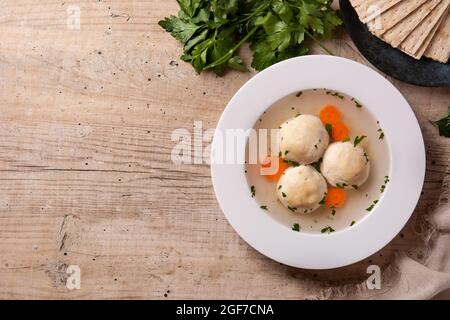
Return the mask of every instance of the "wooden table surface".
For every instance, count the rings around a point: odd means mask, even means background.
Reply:
[[[172,130],[184,128],[193,133],[194,121],[201,121],[204,130],[214,128],[228,100],[254,73],[231,72],[222,78],[209,74],[196,75],[190,65],[179,61],[181,46],[156,24],[160,18],[178,11],[176,1],[137,0],[123,1],[84,0],[73,3],[80,8],[81,20],[80,30],[67,28],[69,3],[61,1],[2,0],[0,15],[0,298],[75,298],[82,299],[105,298],[165,299],[178,298],[276,298],[299,299],[314,295],[328,285],[358,282],[367,277],[366,267],[373,262],[385,267],[395,250],[422,246],[422,241],[414,232],[415,227],[438,198],[443,178],[448,172],[450,141],[440,137],[429,121],[442,115],[450,103],[450,88],[420,88],[389,79],[405,96],[412,106],[422,128],[427,148],[427,171],[424,192],[412,219],[398,237],[379,253],[355,265],[332,271],[306,271],[283,266],[262,256],[246,244],[228,224],[215,199],[208,164],[174,165],[169,158],[175,143],[171,139]],[[327,43],[337,54],[367,64],[343,31],[336,39]],[[66,286],[66,270],[69,265],[78,265],[81,270],[81,290],[69,290]]]

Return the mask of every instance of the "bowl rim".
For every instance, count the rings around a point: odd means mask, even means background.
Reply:
[[[211,147],[211,173],[214,191],[220,206],[230,224],[241,237],[256,250],[276,261],[290,266],[307,269],[332,269],[355,263],[377,252],[391,241],[401,230],[410,218],[420,197],[425,175],[425,147],[419,124],[408,102],[390,82],[369,67],[345,58],[321,55],[311,55],[289,59],[274,65],[257,74],[241,87],[229,102],[218,122]],[[252,128],[261,114],[274,103],[285,96],[298,91],[325,88],[344,93],[358,100],[380,122],[388,142],[390,153],[390,182],[384,192],[383,196],[373,211],[353,227],[329,234],[313,234],[291,231],[268,215],[262,214],[262,210],[251,196],[245,173],[244,163],[226,164],[215,162],[215,156],[223,146],[221,139],[226,129],[248,130]],[[245,147],[237,146],[238,155],[245,154]]]

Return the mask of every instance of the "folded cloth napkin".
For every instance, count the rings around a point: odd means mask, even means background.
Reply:
[[[429,249],[427,257],[422,264],[408,256],[405,251],[399,251],[395,256],[392,262],[383,272],[381,277],[382,283],[381,289],[375,290],[369,290],[365,281],[356,285],[347,285],[325,289],[320,294],[319,299],[411,299],[415,300],[422,299],[430,299],[444,292],[448,295],[448,290],[450,290],[450,177],[447,177],[444,182],[444,191],[436,208],[431,212],[427,218],[430,226],[425,240]]]

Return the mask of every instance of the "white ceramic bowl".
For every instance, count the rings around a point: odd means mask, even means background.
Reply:
[[[347,59],[331,56],[314,55],[290,59],[277,64],[259,73],[245,84],[230,101],[219,121],[217,130],[224,133],[226,129],[251,129],[264,111],[281,98],[298,91],[317,88],[325,88],[345,93],[361,102],[381,122],[389,144],[390,154],[390,183],[384,195],[371,213],[353,227],[335,233],[323,235],[293,232],[267,215],[262,215],[258,204],[250,195],[243,164],[224,164],[216,163],[213,156],[211,166],[213,186],[219,203],[227,219],[239,235],[254,248],[263,254],[283,264],[306,269],[327,269],[340,267],[357,262],[375,253],[391,241],[402,229],[410,217],[420,197],[425,173],[425,151],[423,139],[417,120],[408,103],[396,88],[382,76],[366,66]],[[216,132],[212,146],[212,154],[216,152],[221,145]],[[237,152],[245,155],[245,146],[240,146]]]

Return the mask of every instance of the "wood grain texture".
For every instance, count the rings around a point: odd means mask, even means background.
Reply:
[[[229,226],[215,200],[208,165],[174,165],[169,158],[175,143],[170,139],[173,129],[184,128],[193,133],[194,121],[201,121],[204,130],[214,128],[226,104],[239,87],[255,73],[231,72],[222,78],[209,74],[196,75],[190,65],[179,61],[181,46],[157,25],[158,20],[179,10],[175,1],[79,1],[72,4],[81,8],[81,30],[69,30],[66,25],[68,4],[60,1],[2,0],[0,20],[0,299],[106,298],[160,299],[173,298],[275,298],[300,299],[314,295],[329,285],[358,282],[367,277],[366,268],[371,263],[386,264],[397,249],[423,246],[415,232],[417,224],[438,199],[443,179],[449,172],[450,141],[439,137],[429,120],[438,118],[445,112],[450,100],[450,88],[418,88],[390,79],[412,105],[423,131],[427,147],[427,171],[424,192],[412,219],[398,237],[377,254],[357,264],[342,269],[316,272],[290,268],[269,260],[252,249]],[[326,44],[339,55],[367,64],[342,31],[336,39]],[[80,266],[82,273],[81,289],[71,291],[66,288],[66,267],[71,264]],[[313,52],[323,53],[316,47]]]

